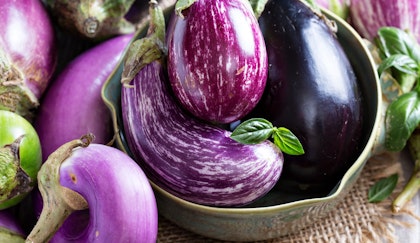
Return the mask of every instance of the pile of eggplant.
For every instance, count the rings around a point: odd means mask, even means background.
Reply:
[[[7,223],[0,222],[1,228],[9,228],[9,235],[28,242],[110,241],[115,242],[156,242],[158,229],[158,211],[150,181],[175,196],[194,203],[217,207],[239,207],[249,205],[275,189],[294,194],[326,196],[359,155],[363,145],[364,95],[359,87],[357,76],[337,39],[334,24],[313,5],[299,0],[262,0],[122,1],[48,1],[32,0],[18,1],[0,0],[0,11],[5,22],[0,27],[0,173],[8,175],[9,181],[0,181],[0,205],[7,215]],[[102,87],[121,61],[123,65],[121,84],[122,129],[129,149],[127,154],[115,147],[111,115],[101,96]],[[17,131],[11,129],[11,113],[27,121]],[[146,17],[147,36],[135,38],[137,30],[143,29]],[[23,152],[35,154],[33,161],[28,161]],[[9,216],[16,216],[11,224]],[[16,228],[16,220],[22,228]]]

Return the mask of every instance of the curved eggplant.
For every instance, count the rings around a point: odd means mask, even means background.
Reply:
[[[250,116],[255,117],[262,117],[272,122],[274,126],[284,126],[294,132],[305,149],[305,154],[300,156],[285,156],[284,172],[280,181],[284,183],[283,189],[306,189],[306,193],[310,189],[328,191],[337,183],[339,177],[351,164],[357,156],[361,148],[361,138],[363,119],[362,109],[363,101],[354,71],[344,51],[324,17],[317,14],[306,4],[298,0],[268,1],[259,19],[259,23],[266,42],[269,61],[269,70],[266,90],[260,102]]]
[[[125,134],[128,146],[135,159],[141,166],[150,179],[165,190],[183,199],[200,204],[219,206],[232,206],[248,204],[267,193],[277,182],[282,169],[283,157],[281,152],[275,145],[268,141],[255,145],[244,145],[236,142],[230,138],[230,132],[208,124],[196,119],[180,107],[173,96],[161,60],[156,60],[146,65],[135,74],[134,79],[122,88],[122,111]],[[164,26],[164,17],[159,8],[155,9],[152,4],[151,12],[157,11],[161,21],[152,23],[150,29],[159,29],[153,24],[158,22],[160,26]],[[163,37],[158,38],[154,36],[140,39],[140,42],[149,43],[154,37],[164,42],[164,30]],[[122,81],[126,80],[126,69],[130,69],[130,63],[126,61],[123,73]]]
[[[264,91],[267,75],[267,54],[263,37],[249,2],[241,0],[197,0],[189,6],[185,6],[182,11],[176,6],[177,10],[172,16],[169,25],[167,38],[168,48],[168,59],[167,63],[170,82],[175,95],[185,109],[189,111],[194,115],[206,121],[220,123],[227,123],[235,121],[243,117],[253,109],[260,99]]]
[[[39,218],[35,226],[27,238],[27,242],[57,242],[138,242],[141,238],[141,242],[157,242],[158,218],[156,202],[152,188],[145,174],[135,162],[126,154],[115,148],[100,144],[91,144],[92,137],[89,133],[86,137],[68,142],[56,150],[43,165],[38,176],[39,189],[43,200],[43,207]]]

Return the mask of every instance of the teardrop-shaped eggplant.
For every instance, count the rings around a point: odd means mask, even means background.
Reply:
[[[323,16],[314,12],[308,5],[298,0],[278,0],[268,1],[262,14],[259,19],[259,24],[265,39],[268,54],[269,64],[267,87],[262,99],[250,116],[255,117],[263,117],[269,120],[276,126],[283,126],[288,128],[300,139],[306,154],[299,156],[291,156],[285,155],[284,171],[279,183],[285,188],[300,189],[310,189],[328,191],[337,183],[339,177],[351,164],[358,155],[363,119],[362,109],[363,101],[356,75],[343,49],[327,21]]]
[[[267,55],[263,38],[256,19],[248,1],[238,0],[197,0],[182,12],[182,16],[176,13],[172,15],[167,33],[168,45],[168,62],[169,80],[176,96],[184,108],[203,120],[220,123],[228,123],[243,117],[255,107],[264,92],[267,74]]]

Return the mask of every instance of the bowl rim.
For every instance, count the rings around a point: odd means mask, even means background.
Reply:
[[[349,169],[345,173],[335,188],[334,192],[324,197],[318,197],[298,200],[276,205],[256,207],[219,207],[203,205],[188,201],[178,197],[164,190],[149,179],[150,184],[155,191],[170,199],[178,204],[191,209],[214,214],[225,214],[225,213],[241,215],[257,214],[266,214],[279,211],[289,210],[319,203],[331,201],[339,197],[345,188],[345,184],[357,171],[362,168],[367,159],[372,155],[377,141],[380,130],[382,119],[382,94],[379,77],[375,69],[373,73],[375,77],[376,85],[376,91],[377,101],[375,119],[368,140],[359,156]],[[106,91],[109,84],[120,70],[123,58],[114,69],[102,87],[101,94],[103,101],[110,110],[112,117],[113,128],[115,133],[115,141],[120,149],[126,153],[130,153],[126,149],[122,140],[118,123],[117,110],[114,103],[106,96]],[[330,10],[320,7],[323,13],[330,19],[332,18],[335,22],[339,22],[342,26],[354,36],[360,46],[367,55],[367,58],[374,68],[375,62],[373,57],[363,39],[355,29],[348,23]],[[145,29],[149,25],[146,23],[137,31],[128,45],[145,33]],[[126,49],[123,54],[125,56]]]

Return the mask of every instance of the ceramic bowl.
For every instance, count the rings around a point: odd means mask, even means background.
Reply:
[[[255,241],[275,238],[298,230],[311,225],[318,220],[324,217],[331,211],[335,209],[337,205],[351,189],[368,159],[372,156],[380,132],[380,128],[382,111],[380,82],[377,75],[374,61],[363,40],[352,27],[329,11],[324,10],[325,15],[336,22],[338,30],[337,36],[349,58],[357,75],[366,100],[366,112],[364,132],[365,136],[363,143],[364,148],[360,155],[329,194],[321,197],[299,199],[294,195],[282,195],[273,190],[256,202],[246,207],[238,208],[220,208],[200,205],[183,200],[163,190],[151,182],[155,192],[159,213],[166,218],[181,227],[201,235],[220,240],[241,241]],[[113,116],[114,127],[116,134],[116,147],[130,154],[124,138],[121,113],[120,100],[122,64],[120,62],[104,86],[102,95]],[[145,37],[147,25],[138,31],[134,39]],[[172,9],[166,9],[166,17],[170,11]]]

